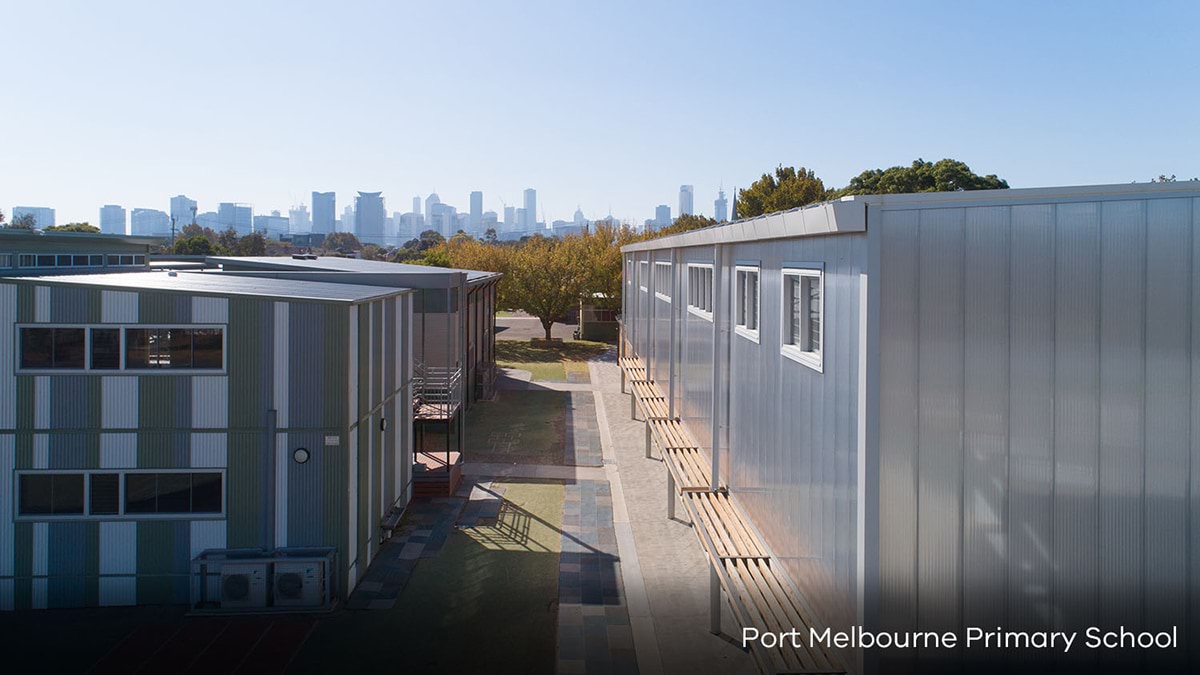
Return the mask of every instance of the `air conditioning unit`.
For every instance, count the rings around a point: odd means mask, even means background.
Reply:
[[[273,589],[274,606],[280,607],[321,607],[324,603],[324,563],[320,561],[307,561],[303,562],[276,562],[274,566]]]
[[[250,608],[265,607],[267,603],[267,563],[252,564],[223,564],[220,573],[220,608]]]

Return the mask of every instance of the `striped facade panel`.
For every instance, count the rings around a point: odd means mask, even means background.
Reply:
[[[17,353],[16,332],[13,326],[17,320],[17,307],[18,289],[16,285],[9,283],[0,283],[0,401],[11,402],[15,401],[17,396],[17,379],[15,372]],[[17,425],[16,419],[17,409],[13,404],[0,405],[0,433],[16,429]]]
[[[10,433],[0,433],[0,494],[6,497],[0,499],[0,611],[11,611],[14,607],[14,584],[15,546],[14,499],[11,498],[14,493],[14,473],[16,466],[16,457],[15,436]]]

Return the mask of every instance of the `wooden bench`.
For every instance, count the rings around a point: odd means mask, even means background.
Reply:
[[[380,543],[382,544],[391,538],[401,521],[406,509],[398,504],[394,504],[383,516],[380,521]]]

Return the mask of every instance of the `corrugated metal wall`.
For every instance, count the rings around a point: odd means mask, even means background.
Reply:
[[[1196,423],[1200,423],[1192,364],[1199,332],[1196,224],[1200,200],[1166,197],[926,209],[871,208],[869,219],[880,237],[879,486],[881,617],[884,627],[934,629],[979,625],[1031,630],[1073,630],[1096,624],[1153,629],[1186,624],[1190,613],[1187,579],[1200,569],[1200,551],[1186,534],[1194,527],[1200,484]],[[1095,650],[1075,650],[1066,658],[1097,666]],[[921,659],[954,658],[953,652],[930,652]],[[1137,654],[1112,652],[1104,658],[1142,658]]]

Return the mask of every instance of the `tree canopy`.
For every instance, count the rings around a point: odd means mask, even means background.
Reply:
[[[804,168],[785,167],[781,165],[775,169],[774,174],[764,174],[748,188],[738,191],[736,206],[738,218],[750,217],[789,209],[821,201],[826,198],[827,191],[821,179],[817,177],[814,171]]]
[[[17,229],[32,230],[36,228],[36,217],[30,213],[26,213],[13,218],[8,226],[11,229]]]
[[[836,192],[835,196],[877,194],[889,194],[992,189],[1008,189],[1008,182],[992,174],[982,176],[973,172],[967,164],[958,160],[944,159],[932,163],[917,158],[909,167],[895,166],[885,169],[873,169],[865,171],[852,179],[848,186]]]
[[[101,229],[86,222],[75,222],[57,226],[52,226],[45,228],[46,231],[61,232],[73,232],[96,233],[100,232]]]
[[[179,255],[214,255],[214,245],[209,239],[202,235],[196,235],[178,239],[173,246],[173,253]]]

